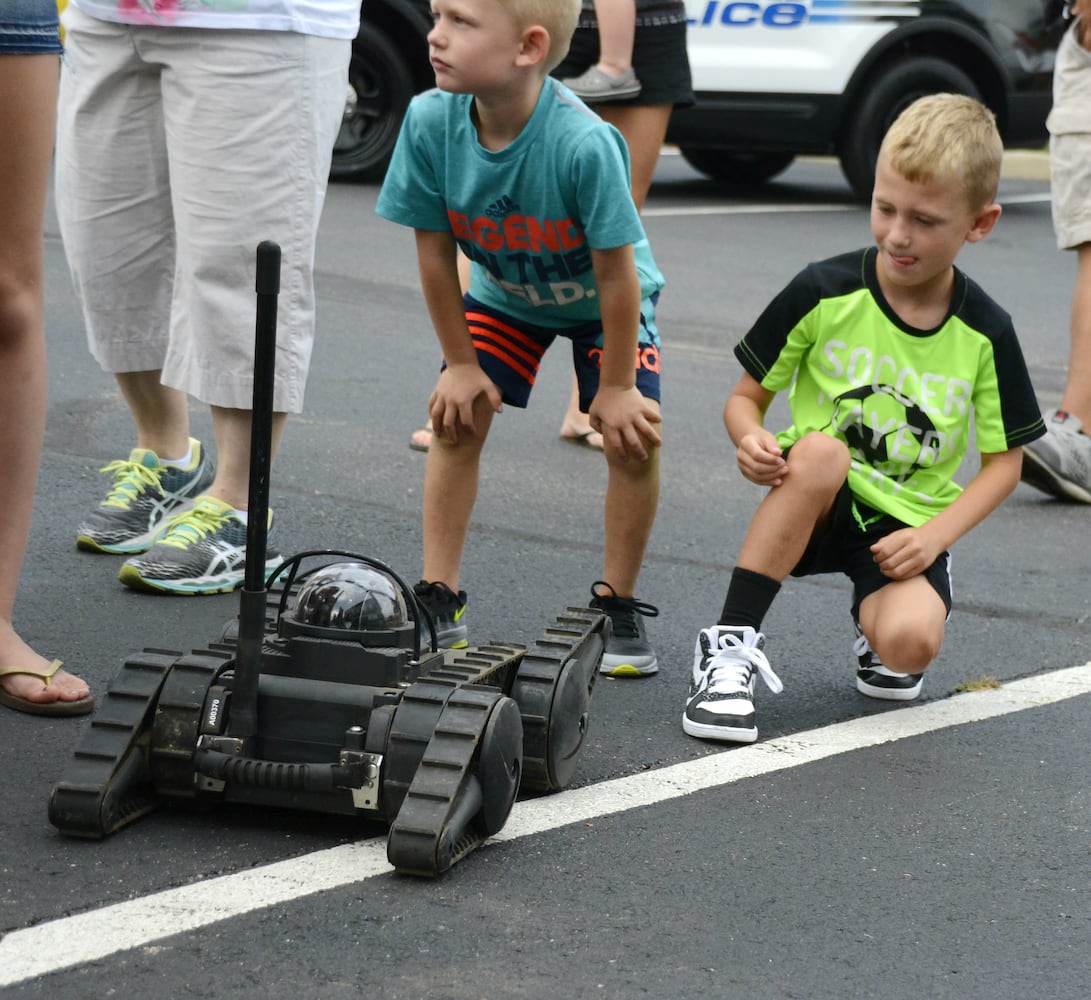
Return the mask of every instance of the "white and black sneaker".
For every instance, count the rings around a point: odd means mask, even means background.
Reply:
[[[916,699],[922,691],[923,674],[907,674],[893,672],[883,665],[877,654],[871,649],[866,636],[862,632],[858,623],[854,623],[856,638],[853,645],[853,653],[857,656],[858,665],[856,679],[857,690],[868,697],[885,700],[908,701]]]
[[[772,669],[763,650],[765,637],[753,628],[717,625],[700,631],[697,639],[689,694],[683,718],[683,730],[688,735],[704,739],[749,743],[758,739],[753,698],[755,675],[759,674],[772,693],[783,691],[783,684]]]

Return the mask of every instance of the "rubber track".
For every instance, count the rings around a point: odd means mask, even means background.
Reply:
[[[388,861],[400,872],[431,877],[441,874],[487,839],[468,818],[461,830],[448,830],[449,822],[460,803],[478,747],[494,707],[505,696],[497,688],[463,683],[452,690],[424,681],[410,687],[402,698],[445,702],[403,802],[389,830],[387,850]]]
[[[110,683],[87,733],[76,751],[67,778],[54,786],[49,803],[49,820],[63,833],[74,836],[99,839],[150,812],[159,804],[152,788],[147,756],[152,718],[161,688],[180,652],[154,649],[146,649],[127,660]]]
[[[510,691],[520,710],[523,727],[523,767],[521,781],[521,790],[540,792],[557,790],[559,786],[549,766],[549,741],[554,694],[564,669],[590,637],[603,616],[601,612],[575,607],[566,609],[525,654]],[[597,675],[597,668],[592,675],[592,685]]]
[[[447,680],[455,684],[491,685],[505,690],[513,674],[519,667],[526,648],[520,645],[501,643],[492,643],[487,645],[454,650],[445,650],[442,665],[427,672],[419,680]]]
[[[153,784],[158,795],[179,798],[194,798],[196,794],[194,755],[201,727],[205,700],[209,689],[233,655],[222,649],[211,649],[204,651],[196,651],[177,660],[164,683],[158,700],[152,732],[149,760]]]

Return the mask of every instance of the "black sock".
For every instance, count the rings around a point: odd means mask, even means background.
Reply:
[[[720,625],[749,626],[759,631],[764,618],[781,587],[779,582],[763,574],[737,567],[733,571],[722,612],[719,621]]]

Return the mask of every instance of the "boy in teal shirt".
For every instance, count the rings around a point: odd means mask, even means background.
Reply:
[[[601,579],[592,585],[592,605],[608,613],[613,627],[601,670],[618,677],[655,674],[658,660],[646,637],[641,616],[658,613],[633,595],[657,508],[659,484],[659,345],[654,305],[663,284],[630,194],[628,153],[619,133],[600,119],[548,72],[562,60],[579,14],[580,0],[434,0],[429,45],[438,88],[418,96],[410,105],[377,206],[381,216],[415,229],[423,294],[444,355],[444,366],[428,404],[435,435],[425,472],[423,578],[415,589],[437,624],[443,646],[466,646],[465,593],[458,588],[462,555],[478,485],[479,456],[493,417],[504,403],[525,407],[543,354],[558,335],[571,340],[582,408],[604,437],[609,473],[605,505],[605,551]],[[462,295],[456,262],[459,249],[472,261],[469,291]]]
[[[921,675],[939,652],[951,603],[949,547],[996,508],[1020,480],[1021,447],[1045,431],[1010,317],[953,264],[964,243],[981,241],[993,228],[1002,210],[995,202],[1003,147],[990,111],[970,98],[943,93],[915,101],[893,124],[880,149],[871,212],[874,246],[809,266],[778,295],[735,349],[744,372],[725,405],[724,417],[744,477],[769,489],[748,528],[719,621],[699,633],[682,729],[698,738],[750,743],[757,738],[753,693],[757,674],[775,692],[783,688],[765,656],[761,623],[785,576],[842,571],[852,580],[859,692],[879,699],[912,700],[921,692]],[[764,414],[778,390],[790,390],[792,425],[777,436],[764,427]],[[953,479],[969,445],[972,426],[982,467],[963,491]]]

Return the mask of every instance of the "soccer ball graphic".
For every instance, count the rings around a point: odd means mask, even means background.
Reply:
[[[935,427],[929,417],[913,400],[887,385],[864,385],[836,397],[833,419],[833,426],[842,433],[853,454],[879,470],[911,475],[914,470],[931,465],[934,460]]]

